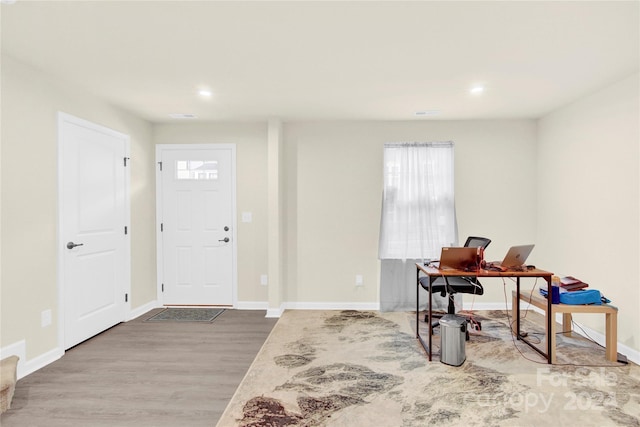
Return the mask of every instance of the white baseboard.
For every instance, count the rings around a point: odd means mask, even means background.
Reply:
[[[285,309],[308,310],[370,310],[377,311],[381,308],[379,302],[360,303],[348,302],[285,302],[283,305]]]
[[[29,360],[26,359],[26,340],[22,340],[7,346],[0,349],[0,359],[14,355],[19,357],[17,368],[17,379],[20,379],[36,371],[60,358],[65,353],[61,349],[56,348],[45,353],[33,359]]]
[[[0,360],[14,355],[19,357],[17,368],[17,375],[18,379],[19,379],[25,376],[26,351],[26,340],[22,340],[15,343],[9,345],[0,349]]]
[[[277,308],[269,308],[267,302],[238,302],[236,307],[237,309],[256,310],[267,310],[265,318],[279,318],[286,309],[295,310],[371,310],[378,311],[380,306],[378,302],[372,303],[350,303],[328,302],[319,303],[313,302],[284,302]]]
[[[144,314],[153,309],[161,307],[160,303],[156,300],[150,302],[138,307],[134,309],[129,312],[129,315],[126,321],[129,321],[134,319]]]
[[[266,318],[280,318],[284,311],[285,310],[283,305],[282,305],[278,308],[269,308],[267,309]]]
[[[578,334],[594,341],[605,348],[606,345],[605,335],[601,333],[574,321],[577,324],[573,331]],[[511,306],[510,302],[505,308],[505,303],[476,303],[474,304],[466,303],[462,305],[464,310],[469,310],[473,309],[474,311],[491,310],[511,310]],[[628,360],[640,365],[640,351],[634,349],[618,342],[618,353],[623,354],[626,356]],[[542,315],[545,313],[542,309],[532,305],[528,305],[528,308]],[[562,324],[562,313],[556,313],[556,322]]]
[[[33,359],[26,361],[23,374],[25,376],[38,370],[59,359],[63,356],[65,352],[60,348],[56,348],[37,357]],[[22,378],[19,375],[18,378]]]
[[[268,310],[268,302],[266,301],[238,301],[236,304],[235,308],[239,310]]]

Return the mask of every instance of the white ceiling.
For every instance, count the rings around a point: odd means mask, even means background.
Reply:
[[[414,1],[352,2],[326,1],[251,2],[237,1],[19,1],[1,6],[2,53],[68,81],[152,122],[167,122],[171,113],[195,113],[199,120],[263,120],[277,117],[284,121],[337,119],[362,120],[422,120],[536,118],[640,70],[639,1],[510,1]],[[469,95],[470,86],[481,83],[487,88],[481,96]],[[205,100],[196,91],[208,87],[215,95]],[[439,111],[435,116],[415,116],[416,111]]]

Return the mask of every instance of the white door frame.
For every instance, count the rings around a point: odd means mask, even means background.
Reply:
[[[176,150],[231,149],[231,179],[232,187],[231,192],[232,202],[232,240],[234,244],[232,254],[232,308],[237,307],[237,249],[238,245],[237,236],[237,210],[236,187],[236,144],[212,143],[210,144],[160,144],[156,145],[156,241],[157,263],[157,301],[160,306],[164,306],[163,289],[164,278],[162,237],[161,225],[163,221],[162,214],[162,177],[160,167],[163,151]]]
[[[65,265],[64,261],[66,238],[63,234],[62,189],[62,171],[60,167],[63,155],[62,144],[62,122],[68,122],[94,129],[104,133],[125,139],[125,157],[130,158],[130,140],[129,136],[89,121],[58,111],[57,148],[57,205],[58,220],[57,229],[57,258],[58,272],[57,276],[58,292],[58,346],[62,354],[65,352],[65,290]],[[130,194],[130,167],[125,167],[124,200],[125,222],[128,226],[128,232],[124,247],[125,251],[124,279],[123,288],[128,296],[125,307],[125,316],[122,320],[127,320],[131,312],[131,235]]]

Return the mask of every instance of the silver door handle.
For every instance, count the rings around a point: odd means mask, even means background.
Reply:
[[[223,239],[219,240],[219,242],[228,242],[231,240],[227,237],[226,237]]]
[[[83,243],[77,244],[76,244],[73,242],[68,242],[66,246],[68,250],[69,249],[72,249],[78,246],[83,246]]]

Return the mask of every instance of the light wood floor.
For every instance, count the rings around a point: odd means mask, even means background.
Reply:
[[[25,377],[18,381],[11,409],[0,417],[1,427],[24,426],[68,427],[81,426],[215,426],[230,399],[277,320],[265,318],[265,311],[226,310],[213,323],[183,322],[143,322],[159,310],[154,310],[134,320],[119,325],[67,351],[61,359]]]

